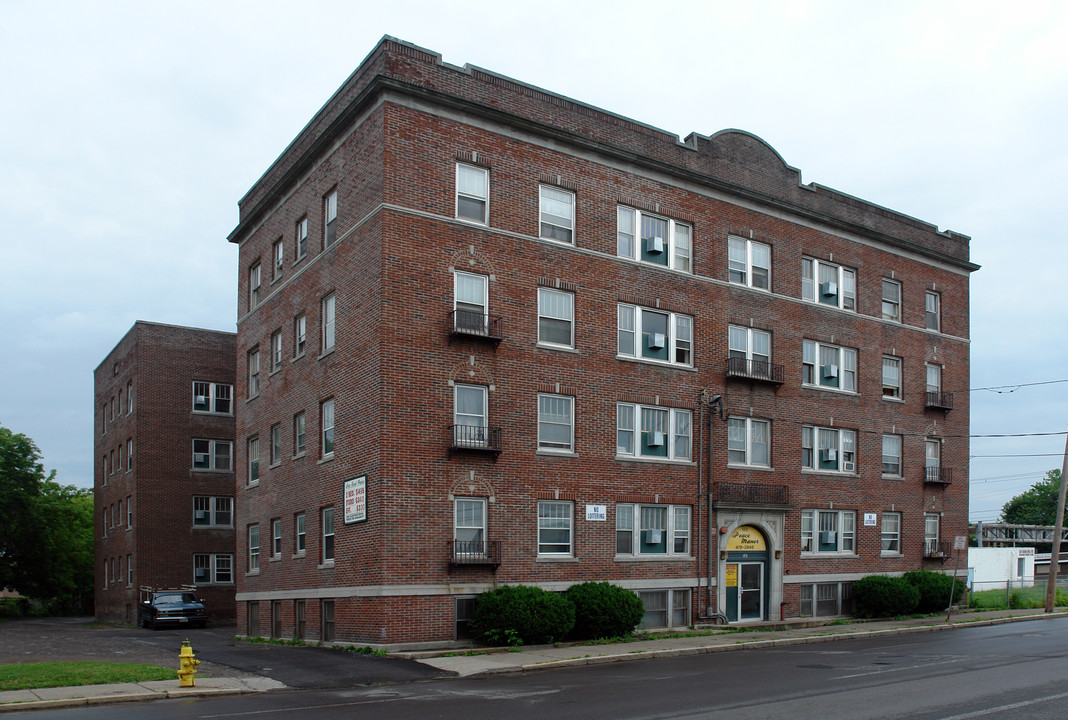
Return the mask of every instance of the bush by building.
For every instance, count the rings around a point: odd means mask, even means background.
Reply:
[[[901,577],[919,590],[920,596],[916,611],[924,613],[938,612],[946,609],[949,602],[951,588],[953,593],[953,604],[959,603],[964,593],[964,582],[958,579],[955,584],[951,576],[929,571],[912,571],[906,573]]]
[[[920,600],[920,590],[902,577],[868,576],[855,582],[853,588],[856,609],[854,614],[860,617],[891,617],[914,612]]]
[[[486,644],[499,645],[541,644],[561,640],[571,632],[575,624],[575,608],[571,601],[562,595],[529,586],[505,586],[482,594],[477,601],[473,617],[469,626],[475,638]]]
[[[593,639],[625,636],[630,635],[642,619],[644,612],[644,606],[638,595],[634,592],[606,582],[586,582],[571,586],[564,594],[575,606],[575,624],[571,634],[575,639]]]

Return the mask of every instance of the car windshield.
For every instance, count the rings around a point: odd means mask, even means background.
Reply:
[[[190,593],[174,593],[170,594],[158,595],[155,598],[155,604],[168,604],[191,603],[196,602],[196,598],[194,594]]]

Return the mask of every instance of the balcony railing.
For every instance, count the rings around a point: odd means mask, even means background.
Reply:
[[[498,428],[469,425],[452,425],[448,427],[449,447],[449,454],[456,452],[480,452],[493,454],[495,460],[502,450],[502,429]]]
[[[939,485],[949,485],[952,481],[952,469],[941,467],[925,467],[925,483]]]
[[[947,411],[953,409],[953,394],[948,392],[927,390],[926,397],[925,407],[929,409],[939,409]]]
[[[502,341],[502,320],[500,316],[494,316],[478,311],[455,309],[448,314],[449,332],[449,341],[458,336],[466,339],[483,340],[493,344],[495,348]]]
[[[454,540],[448,541],[449,563],[450,567],[463,566],[488,566],[496,569],[501,563],[501,541],[493,541],[474,540],[468,541]]]
[[[778,386],[784,383],[783,365],[773,364],[766,360],[758,359],[749,359],[742,357],[732,357],[728,358],[726,374],[728,378],[737,378],[766,383]]]
[[[714,501],[721,503],[733,503],[751,505],[790,505],[790,487],[785,485],[774,485],[758,483],[735,483],[719,482],[713,484]]]
[[[952,553],[952,542],[948,541],[943,541],[925,540],[924,553],[924,557],[930,559],[946,559],[950,557]]]

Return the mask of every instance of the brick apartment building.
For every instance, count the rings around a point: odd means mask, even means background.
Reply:
[[[138,591],[141,586],[174,587],[196,583],[213,620],[234,618],[234,410],[235,334],[137,321],[94,372],[95,400],[94,420],[96,541],[95,606],[97,619],[136,623]]]
[[[867,574],[943,568],[953,536],[966,534],[968,491],[969,272],[969,238],[824,187],[807,183],[761,138],[736,130],[684,138],[474,67],[444,64],[438,54],[386,37],[241,199],[239,223],[228,239],[240,246],[236,449],[237,609],[239,628],[252,634],[389,644],[440,642],[462,637],[474,595],[500,584],[525,583],[559,591],[578,581],[605,579],[640,593],[650,628],[688,625],[716,611],[739,623],[849,613],[852,581]]]

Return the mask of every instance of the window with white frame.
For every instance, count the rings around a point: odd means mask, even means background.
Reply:
[[[691,507],[682,505],[616,504],[616,554],[621,555],[689,555],[691,532]]]
[[[764,290],[770,290],[771,249],[769,245],[736,236],[729,236],[728,240],[729,270],[729,282]]]
[[[897,434],[884,434],[882,437],[882,476],[900,477],[902,474],[902,436]]]
[[[900,282],[893,280],[884,278],[882,281],[882,298],[881,313],[883,319],[897,322],[901,322],[901,286]]]
[[[337,190],[332,190],[323,198],[323,212],[324,222],[323,249],[330,247],[337,239]]]
[[[925,295],[925,327],[930,330],[941,331],[940,313],[940,294],[933,291],[927,291]]]
[[[207,584],[229,584],[233,582],[233,555],[226,553],[194,553],[194,583],[198,585]]]
[[[233,468],[231,462],[232,454],[232,441],[213,439],[193,439],[193,468],[199,470],[208,470],[229,471]]]
[[[453,442],[455,447],[484,447],[489,443],[488,426],[488,387],[480,385],[455,384],[454,389],[454,433]]]
[[[487,519],[486,514],[486,500],[482,498],[456,498],[454,504],[454,528],[453,535],[456,554],[484,554],[486,550]]]
[[[255,347],[248,351],[247,356],[248,384],[248,396],[250,399],[256,397],[259,393],[259,382],[260,360],[258,347]]]
[[[123,445],[120,443],[117,449],[118,453],[117,464],[117,471],[122,471],[124,464],[123,449]]]
[[[306,216],[298,220],[295,227],[295,261],[298,261],[306,255],[307,251],[308,223]]]
[[[126,505],[127,509],[126,522],[126,529],[133,529],[133,517],[132,496],[128,495],[126,499],[127,501]]]
[[[627,304],[618,304],[618,338],[617,349],[619,356],[686,366],[693,366],[693,319],[689,316],[670,312],[655,310]]]
[[[802,469],[832,472],[856,472],[856,434],[854,430],[812,426],[802,426]]]
[[[247,529],[248,545],[248,572],[254,573],[259,571],[259,557],[260,553],[259,536],[259,524],[250,524]]]
[[[573,552],[572,545],[573,503],[557,501],[538,501],[538,555],[545,555],[571,556]]]
[[[273,281],[278,280],[283,275],[284,261],[284,249],[283,240],[279,239],[272,245],[273,271]]]
[[[277,518],[271,520],[271,555],[272,559],[280,559],[282,551],[282,520]]]
[[[321,448],[321,457],[326,458],[333,457],[335,447],[334,428],[335,402],[332,398],[322,402],[320,408]]]
[[[132,414],[134,407],[134,399],[133,394],[132,381],[127,382],[127,409],[126,414],[128,415]]]
[[[559,347],[574,348],[574,293],[546,288],[538,288],[538,344]]]
[[[462,219],[488,225],[489,185],[489,173],[487,169],[461,163],[457,165],[456,196],[456,217]]]
[[[927,481],[936,482],[941,481],[941,441],[938,439],[927,438],[925,441],[925,473]]]
[[[747,374],[770,377],[771,349],[771,333],[766,331],[742,326],[730,325],[728,330],[729,364],[732,372],[743,372]],[[735,367],[743,363],[745,367]]]
[[[261,266],[258,261],[249,268],[249,311],[255,308],[260,302],[261,280]]]
[[[692,240],[692,229],[690,225],[625,206],[617,206],[617,252],[619,256],[687,272],[691,272]]]
[[[335,515],[333,507],[322,508],[321,515],[322,531],[321,560],[323,564],[333,563],[335,558],[335,534],[334,523]]]
[[[126,468],[127,472],[131,472],[133,464],[133,441],[131,437],[127,441],[127,466]]]
[[[306,433],[305,412],[299,412],[294,417],[293,423],[294,457],[302,456],[306,451]]]
[[[801,528],[801,553],[828,553],[851,554],[855,553],[855,512],[843,510],[803,510]]]
[[[892,356],[884,355],[882,361],[882,395],[884,398],[903,399],[902,384],[902,359],[898,357]]]
[[[803,340],[803,384],[852,392],[857,392],[857,350],[810,340]]]
[[[226,383],[221,383],[193,381],[193,412],[215,413],[228,415],[232,413],[232,403],[233,385]]]
[[[193,525],[200,527],[208,526],[233,527],[233,498],[225,496],[193,496]]]
[[[248,484],[250,485],[258,483],[260,476],[260,454],[258,437],[253,437],[248,439],[247,443],[248,463]]]
[[[325,354],[333,350],[335,345],[335,337],[336,317],[335,313],[336,307],[335,293],[331,293],[322,299],[321,304],[321,326],[322,338],[321,353]]]
[[[282,425],[279,423],[272,426],[270,432],[270,463],[272,466],[280,464],[282,457]]]
[[[744,417],[731,417],[728,421],[728,463],[734,465],[740,465],[766,467],[770,467],[770,422],[766,420]]]
[[[458,271],[454,273],[454,326],[456,330],[469,334],[485,335],[489,332],[488,315],[488,276]]]
[[[838,265],[807,257],[802,257],[802,299],[852,311],[856,311],[856,272]]]
[[[799,586],[800,594],[800,604],[799,617],[821,617],[845,615],[851,615],[854,611],[853,586],[852,582],[832,582],[830,583],[804,583]]]
[[[569,396],[550,394],[538,394],[538,449],[546,451],[569,452],[574,451],[574,398]]]
[[[901,530],[901,515],[897,512],[883,512],[881,522],[881,550],[882,554],[901,554],[900,536]]]
[[[552,186],[540,185],[540,237],[570,244],[574,242],[575,211],[575,197],[574,193]]]
[[[282,367],[282,334],[280,329],[271,334],[271,373],[278,372]]]
[[[639,628],[665,628],[690,626],[690,605],[691,593],[690,589],[640,590],[636,591],[643,604],[644,611],[642,619],[639,624]]]
[[[294,514],[294,541],[295,539],[294,551],[295,555],[302,556],[306,553],[306,514],[302,512]]]
[[[133,573],[132,558],[132,554],[126,554],[127,563],[126,561],[127,569],[127,586],[132,588],[133,584]]]
[[[936,513],[926,513],[924,517],[924,532],[925,556],[932,556],[937,555],[940,551],[939,535],[940,527],[940,515]]]
[[[294,359],[301,357],[305,354],[306,344],[307,328],[306,315],[302,313],[294,318]]]
[[[928,394],[934,393],[936,395],[941,393],[942,385],[942,368],[940,365],[926,364],[926,389]]]
[[[632,404],[617,404],[617,456],[671,460],[689,460],[691,456],[691,412],[687,410]]]

